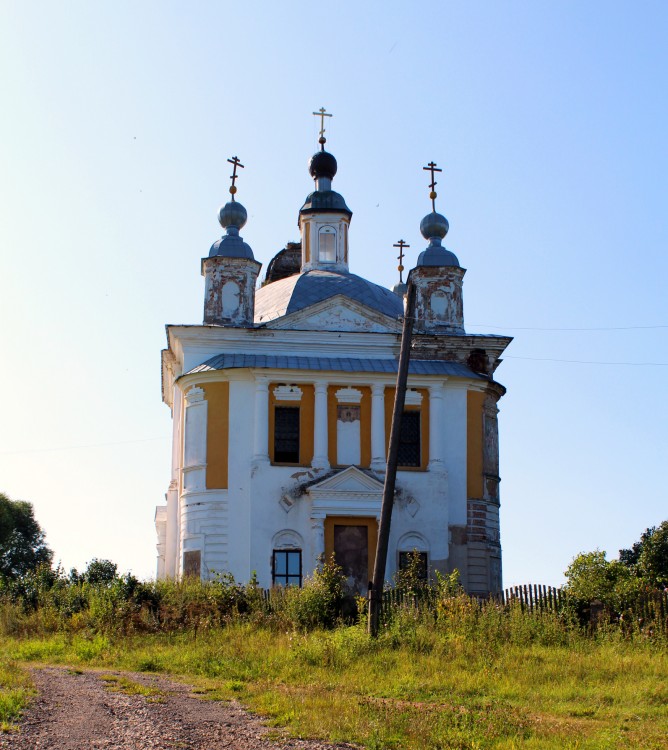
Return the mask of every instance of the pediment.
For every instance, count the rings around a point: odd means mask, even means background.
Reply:
[[[351,466],[309,487],[310,494],[314,496],[339,494],[344,495],[382,495],[383,489],[383,483],[362,471],[355,466]]]
[[[379,333],[397,333],[401,331],[401,325],[400,321],[377,311],[344,295],[337,295],[283,316],[267,323],[266,328],[271,329],[284,329],[322,331],[368,332]]]

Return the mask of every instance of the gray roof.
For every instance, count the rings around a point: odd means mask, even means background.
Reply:
[[[265,323],[277,318],[303,309],[337,295],[344,295],[381,313],[396,319],[403,315],[403,300],[391,291],[353,274],[341,272],[313,270],[274,282],[263,287],[256,292],[255,305],[255,324]]]
[[[337,192],[330,190],[316,190],[308,195],[305,202],[300,210],[300,214],[321,212],[328,213],[345,213],[352,217],[352,212],[347,206],[343,197]]]
[[[279,355],[229,354],[224,353],[215,356],[189,371],[189,374],[209,371],[240,368],[280,369],[345,372],[350,373],[382,373],[393,374],[397,372],[398,361],[394,359],[348,358],[337,358]],[[456,362],[436,360],[411,360],[409,364],[409,373],[415,375],[437,375],[485,379],[465,365]]]

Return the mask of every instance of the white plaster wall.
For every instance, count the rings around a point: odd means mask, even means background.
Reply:
[[[202,578],[210,578],[214,573],[228,570],[228,524],[227,517],[228,503],[227,492],[223,490],[207,490],[205,491],[188,493],[181,496],[181,515],[180,522],[182,543],[179,566],[182,570],[183,553],[192,550],[202,551],[201,562]]]
[[[337,463],[341,465],[358,465],[360,462],[361,442],[360,437],[360,419],[355,419],[357,420],[346,422],[337,419]]]
[[[251,502],[253,442],[255,390],[255,380],[248,370],[229,371],[229,441],[228,464],[229,531],[228,544],[228,569],[239,582],[247,582],[252,569],[250,555],[251,535]]]
[[[466,526],[467,522],[467,393],[466,386],[455,383],[447,382],[445,386],[443,395],[444,431],[444,460],[448,478],[450,524]]]
[[[252,571],[256,569],[261,587],[271,586],[271,555],[275,534],[292,529],[303,538],[304,574],[309,574],[314,552],[311,506],[308,497],[296,501],[288,513],[280,503],[282,488],[294,485],[295,479],[307,479],[308,467],[253,466],[254,442],[255,377],[249,370],[231,370],[224,373],[230,380],[229,483],[227,491],[205,491],[200,487],[198,496],[190,492],[179,496],[173,510],[178,532],[172,534],[179,552],[173,556],[180,572],[183,550],[206,548],[202,559],[203,571],[227,569],[241,582],[247,581]],[[442,453],[448,480],[431,472],[398,472],[397,483],[418,499],[419,509],[413,516],[406,507],[397,507],[393,516],[387,570],[388,579],[396,572],[398,542],[407,532],[414,532],[426,539],[431,559],[444,560],[448,558],[448,524],[466,525],[466,438],[467,404],[465,383],[449,380],[443,388]],[[361,333],[346,334],[334,344],[322,333],[300,333],[301,342],[293,347],[290,340],[295,332],[279,332],[257,340],[236,330],[228,334],[234,338],[229,349],[257,353],[341,354],[351,343],[353,350],[362,344]],[[185,372],[221,350],[220,341],[216,348],[201,344],[183,349]],[[178,427],[183,421],[175,397],[174,436],[177,446],[182,442]],[[370,384],[374,376],[353,375],[348,379],[351,386]],[[266,373],[271,380],[292,382],[293,376]],[[302,372],[296,382],[314,382],[315,373]],[[411,387],[423,387],[431,382],[430,378],[411,379]],[[379,376],[378,381],[394,384],[394,376]],[[177,473],[180,456],[176,447],[173,460]],[[332,381],[346,383],[339,373],[331,376]],[[365,352],[370,356],[376,355],[372,347]]]
[[[274,536],[281,531],[292,530],[298,533],[304,540],[302,554],[304,575],[310,573],[308,565],[313,556],[310,511],[310,505],[305,498],[298,499],[288,511],[280,503],[284,488],[294,485],[295,481],[292,475],[308,470],[303,467],[280,467],[265,465],[257,469],[252,479],[253,495],[251,518],[253,532],[251,544],[249,569],[257,572],[260,585],[267,588],[271,586],[271,558]]]
[[[393,514],[386,576],[390,580],[396,571],[397,561],[398,543],[402,536],[410,532],[418,533],[428,542],[430,560],[447,560],[449,551],[448,540],[449,506],[446,485],[441,477],[431,472],[416,472],[398,471],[397,476],[397,486],[413,496],[420,506],[414,516],[408,506],[396,505]]]

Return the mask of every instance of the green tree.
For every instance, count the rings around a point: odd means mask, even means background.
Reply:
[[[109,585],[115,581],[117,577],[117,565],[108,559],[101,559],[95,558],[89,562],[87,568],[82,577],[86,582],[97,585]]]
[[[660,587],[668,586],[668,521],[664,521],[657,527],[650,527],[643,532],[639,541],[634,543],[631,549],[620,550],[619,557],[620,561],[651,586]]]
[[[34,570],[41,565],[50,565],[53,554],[46,544],[45,535],[39,524],[35,519],[32,505],[28,502],[11,500],[6,494],[0,492],[0,578],[15,580]]]
[[[597,550],[587,553],[581,553],[575,557],[565,573],[567,579],[566,592],[578,605],[587,605],[594,601],[599,601],[611,608],[618,611],[627,607],[636,597],[642,582],[635,576],[630,568],[618,560],[608,561],[604,551]]]
[[[651,586],[661,587],[668,586],[668,521],[665,521],[657,526],[653,526],[643,532],[640,536],[640,541],[634,543],[631,549],[619,549],[619,560],[644,580]]]

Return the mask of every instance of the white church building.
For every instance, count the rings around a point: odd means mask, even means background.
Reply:
[[[173,416],[172,470],[165,504],[156,507],[158,578],[198,575],[205,579],[225,570],[244,583],[255,571],[261,586],[301,584],[322,559],[333,554],[346,573],[351,589],[364,593],[372,576],[400,345],[405,284],[387,289],[349,272],[351,210],[332,186],[338,163],[325,149],[322,130],[319,150],[308,163],[315,186],[299,211],[300,243],[290,243],[271,260],[261,287],[257,284],[261,266],[240,234],[248,215],[236,198],[236,156],[230,201],[218,213],[224,233],[200,263],[205,282],[203,324],[167,326],[167,347],[162,353],[162,395]],[[416,287],[416,311],[387,564],[388,580],[405,562],[407,553],[418,549],[428,572],[459,570],[467,592],[482,595],[501,590],[497,402],[506,390],[493,377],[510,337],[467,333],[464,328],[462,286],[465,271],[454,254],[441,245],[449,224],[434,207],[419,226],[427,244],[410,276]]]

